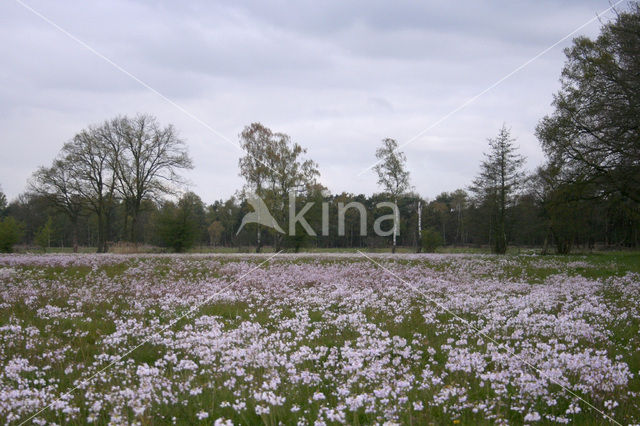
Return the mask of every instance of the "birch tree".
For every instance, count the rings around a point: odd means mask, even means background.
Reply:
[[[409,173],[406,169],[406,157],[403,153],[398,151],[398,144],[396,140],[389,138],[382,139],[382,146],[376,150],[376,158],[380,161],[374,168],[378,176],[378,184],[383,188],[384,192],[390,195],[396,205],[399,197],[405,193],[410,189]],[[399,234],[398,224],[400,220],[396,209],[395,217],[393,228],[393,239],[392,252],[395,253],[397,237]]]
[[[319,172],[314,161],[303,157],[308,151],[291,140],[290,136],[283,133],[275,133],[260,123],[253,123],[245,127],[240,136],[240,145],[246,153],[239,161],[240,175],[245,178],[245,192],[253,192],[264,201],[273,217],[280,222],[286,218],[287,210],[287,199],[290,191],[308,192],[316,183]],[[256,251],[260,251],[262,245],[260,225],[257,225],[257,246]],[[275,233],[274,238],[277,250],[282,242],[282,235]]]

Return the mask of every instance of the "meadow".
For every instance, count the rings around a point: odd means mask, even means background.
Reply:
[[[561,257],[528,254],[501,256],[474,254],[400,254],[316,253],[247,255],[219,254],[160,255],[22,254],[0,255],[0,419],[3,423],[68,424],[369,424],[640,424],[640,257],[636,253]]]

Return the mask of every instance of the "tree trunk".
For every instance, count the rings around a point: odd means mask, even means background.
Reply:
[[[77,219],[73,221],[72,222],[72,239],[73,251],[74,253],[78,253],[78,226]]]
[[[555,242],[557,253],[562,255],[566,255],[570,253],[572,245],[571,239],[566,237],[559,237],[557,232],[553,231],[553,235]]]
[[[542,253],[543,255],[547,255],[548,253],[548,240],[549,232],[548,230],[545,234],[543,245]]]
[[[260,253],[262,248],[261,233],[260,225],[257,225],[257,238],[256,253]]]
[[[497,254],[506,254],[506,244],[505,221],[505,200],[503,196],[504,195],[500,195],[499,204],[496,209],[496,223],[494,229],[494,237],[493,252]]]
[[[104,232],[103,243],[104,241],[103,253],[107,253],[109,248],[108,244],[109,242],[111,231],[111,219],[112,221],[111,212],[112,214],[110,207],[106,212],[105,216],[104,225]]]
[[[104,232],[104,220],[102,212],[98,212],[97,215],[97,249],[97,253],[103,253],[104,251],[105,242],[104,239],[105,239]]]
[[[136,248],[138,243],[137,238],[137,226],[138,220],[137,213],[132,211],[131,226],[131,231],[130,235],[131,241],[134,245]]]
[[[274,237],[274,241],[275,251],[278,252],[281,250],[282,246],[282,237],[280,234],[276,234]]]
[[[133,242],[135,247],[137,247],[138,241],[138,235],[137,230],[139,215],[141,208],[141,200],[135,199],[134,204],[130,207],[131,213],[131,232],[130,234],[131,238],[131,242]]]
[[[129,209],[126,202],[125,203],[124,214],[123,233],[123,237],[126,238],[127,231],[128,227]]]
[[[394,214],[393,233],[393,240],[392,253],[396,253],[396,241],[397,229],[398,215],[394,209]],[[397,209],[397,199],[394,199],[394,203]]]
[[[416,253],[420,253],[422,249],[421,229],[422,217],[422,206],[420,200],[418,203],[418,213],[417,224],[416,249]]]

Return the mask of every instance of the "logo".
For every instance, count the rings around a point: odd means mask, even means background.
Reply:
[[[237,236],[247,224],[256,224],[271,228],[280,233],[285,234],[285,232],[274,218],[264,200],[256,195],[252,195],[246,200],[254,211],[246,214],[243,218],[240,226],[236,233]],[[391,213],[376,218],[373,224],[374,233],[378,236],[384,237],[392,235],[399,236],[399,207],[393,202],[381,202],[376,204],[377,209],[387,208],[391,209]],[[289,195],[288,209],[289,215],[288,236],[296,236],[296,224],[300,224],[306,233],[311,236],[317,235],[304,216],[315,203],[310,201],[297,213],[295,192],[291,191]],[[346,204],[337,201],[338,236],[345,236],[345,214],[350,209],[354,209],[359,213],[360,225],[360,236],[367,236],[367,211],[365,206],[359,202],[352,201]],[[322,228],[321,233],[324,237],[329,235],[329,202],[322,202]],[[392,221],[392,225],[386,230],[382,230],[382,223],[386,221]]]
[[[254,211],[246,214],[243,218],[240,226],[236,234],[237,236],[245,225],[255,223],[272,228],[281,233],[285,233],[273,217],[265,203],[262,199],[256,196],[252,196],[246,201],[252,206]]]

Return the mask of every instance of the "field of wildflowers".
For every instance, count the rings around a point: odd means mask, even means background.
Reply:
[[[267,261],[265,255],[0,255],[0,418],[3,423],[70,424],[361,424],[384,423],[419,424],[520,424],[524,423],[631,424],[640,423],[640,275],[612,262],[596,264],[588,258],[468,255],[371,255],[371,260],[357,254],[279,255]]]

